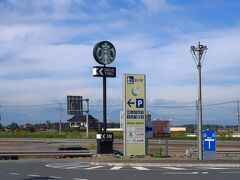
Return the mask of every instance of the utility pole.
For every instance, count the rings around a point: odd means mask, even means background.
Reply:
[[[61,101],[59,102],[58,115],[60,119],[59,122],[59,133],[63,132],[62,131],[62,125],[63,111],[62,102]]]
[[[237,104],[237,112],[238,126],[238,136],[240,133],[240,102],[238,99]]]
[[[200,40],[199,43],[198,42],[197,46],[193,46],[189,47],[191,48],[190,50],[192,54],[194,60],[196,64],[198,71],[198,96],[197,100],[198,118],[198,160],[203,160],[203,150],[202,125],[202,95],[201,86],[202,82],[201,78],[201,73],[202,61],[205,59],[203,58],[207,50],[207,46],[204,46],[200,44]]]
[[[87,105],[86,116],[86,138],[88,138],[89,130],[89,100],[87,97],[86,101]]]

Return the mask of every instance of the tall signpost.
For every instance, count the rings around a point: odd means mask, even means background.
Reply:
[[[207,47],[200,44],[200,41],[197,46],[191,46],[191,52],[193,56],[193,58],[196,64],[198,71],[198,97],[197,101],[198,117],[198,160],[203,160],[203,153],[202,130],[202,99],[201,82],[202,84],[201,76],[201,72],[202,62],[204,58],[204,53],[206,53]]]
[[[109,77],[116,77],[116,68],[114,67],[108,67],[105,65],[111,64],[114,60],[116,56],[116,52],[115,48],[111,42],[107,41],[102,41],[97,43],[94,47],[93,52],[93,56],[96,61],[97,62],[104,66],[94,66],[93,69],[93,76],[96,77],[102,77],[103,79],[103,132],[99,132],[96,137],[97,139],[97,153],[99,154],[103,154],[112,153],[113,151],[113,134],[111,133],[107,133],[107,90],[106,86],[107,86],[106,78]]]
[[[146,155],[146,141],[145,128],[146,106],[146,80],[145,75],[141,74],[126,74],[123,76],[124,82],[124,88],[123,92],[124,96],[124,148],[124,155],[126,156],[137,155]]]

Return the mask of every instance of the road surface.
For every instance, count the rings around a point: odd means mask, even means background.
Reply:
[[[240,176],[240,168],[214,167],[177,167],[171,166],[167,167],[135,166],[129,166],[126,164],[123,166],[108,166],[92,165],[82,160],[65,160],[45,161],[0,161],[0,180],[52,180],[56,179],[67,180],[189,180],[187,179],[196,180],[238,180]]]

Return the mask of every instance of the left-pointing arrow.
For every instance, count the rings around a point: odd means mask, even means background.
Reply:
[[[100,68],[102,67],[98,68],[97,73],[98,71],[98,75],[103,76],[104,74],[104,70],[103,72],[104,68]]]
[[[131,108],[132,106],[130,105],[134,104],[135,104],[135,103],[131,101],[131,99],[129,99],[129,101],[127,103]]]

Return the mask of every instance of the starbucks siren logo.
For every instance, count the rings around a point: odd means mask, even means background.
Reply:
[[[116,52],[115,48],[112,43],[111,43],[107,41],[104,41],[97,43],[94,48],[93,51],[93,55],[95,60],[100,64],[106,65],[112,63],[114,60],[116,56]]]

